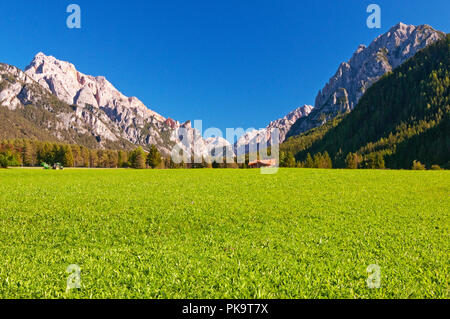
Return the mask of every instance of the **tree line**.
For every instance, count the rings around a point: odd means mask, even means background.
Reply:
[[[249,158],[247,154],[245,163],[238,164],[236,157],[232,163],[226,163],[225,159],[220,163],[216,161],[210,162],[204,158],[198,163],[194,163],[193,158],[191,163],[175,163],[170,156],[163,156],[159,151],[155,145],[150,145],[148,153],[141,146],[129,151],[125,150],[95,149],[91,149],[80,145],[49,142],[43,142],[35,140],[19,139],[13,140],[4,140],[0,141],[0,167],[36,167],[45,163],[51,165],[58,163],[65,167],[94,168],[127,168],[142,169],[151,168],[155,169],[200,168],[248,168]]]

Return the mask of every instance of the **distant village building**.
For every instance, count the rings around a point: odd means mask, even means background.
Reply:
[[[248,164],[249,168],[253,168],[270,167],[275,167],[277,164],[277,160],[275,159],[268,159],[266,160],[259,160],[253,161]]]

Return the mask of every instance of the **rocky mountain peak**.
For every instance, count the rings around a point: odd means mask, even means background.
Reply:
[[[264,145],[270,144],[271,132],[275,129],[279,129],[279,143],[285,142],[286,135],[289,131],[291,127],[297,120],[301,118],[306,117],[310,114],[313,109],[313,106],[308,105],[304,105],[297,108],[289,113],[284,117],[277,120],[273,121],[265,128],[257,130],[252,130],[241,136],[235,144],[235,149],[237,153],[241,154],[246,152],[247,146],[251,143],[260,143]]]
[[[136,97],[127,97],[119,91],[103,76],[91,76],[79,72],[73,64],[39,52],[24,72],[8,65],[0,64],[0,104],[7,107],[12,112],[18,110],[25,115],[31,110],[42,113],[51,111],[51,121],[40,123],[36,130],[42,130],[47,135],[62,141],[70,142],[89,141],[89,146],[102,148],[113,147],[133,147],[137,145],[147,147],[151,144],[155,144],[164,155],[170,154],[174,145],[180,142],[180,129],[183,128],[195,145],[196,156],[208,156],[214,147],[225,144],[220,140],[209,139],[206,141],[201,137],[201,133],[193,128],[190,121],[183,123],[164,117],[148,108]],[[191,152],[192,148],[185,151]]]
[[[416,26],[404,24],[400,22],[385,33],[379,36],[368,46],[360,45],[353,54],[349,61],[341,63],[335,74],[318,94],[315,101],[315,108],[308,117],[300,118],[292,127],[287,137],[297,135],[321,125],[341,113],[351,111],[357,104],[368,88],[382,76],[400,65],[420,50],[433,43],[445,37],[445,33],[435,30],[427,25]]]
[[[152,117],[161,122],[166,120],[159,114],[147,108],[141,101],[134,97],[127,97],[120,92],[103,76],[95,76],[86,75],[78,71],[72,63],[59,60],[52,56],[48,56],[41,52],[34,57],[30,65],[25,69],[25,73],[49,91],[68,104],[83,107],[88,105],[97,108],[103,108],[107,110],[109,114],[118,113],[125,115],[130,112],[136,113],[144,119]],[[116,121],[116,118],[111,119]]]

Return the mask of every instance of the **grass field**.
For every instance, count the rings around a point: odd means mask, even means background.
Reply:
[[[0,171],[0,298],[421,298],[449,298],[450,196],[450,173],[446,171],[395,171],[283,169],[276,175],[262,175],[256,170],[73,170],[55,171],[11,169]],[[82,289],[66,291],[67,267],[74,263],[81,267]],[[377,263],[381,270],[381,288],[372,290],[367,287],[367,266]]]

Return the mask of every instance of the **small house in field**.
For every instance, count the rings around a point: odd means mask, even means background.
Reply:
[[[275,167],[277,163],[276,159],[268,159],[264,160],[258,160],[250,162],[248,165],[249,168],[253,168],[270,167]]]

